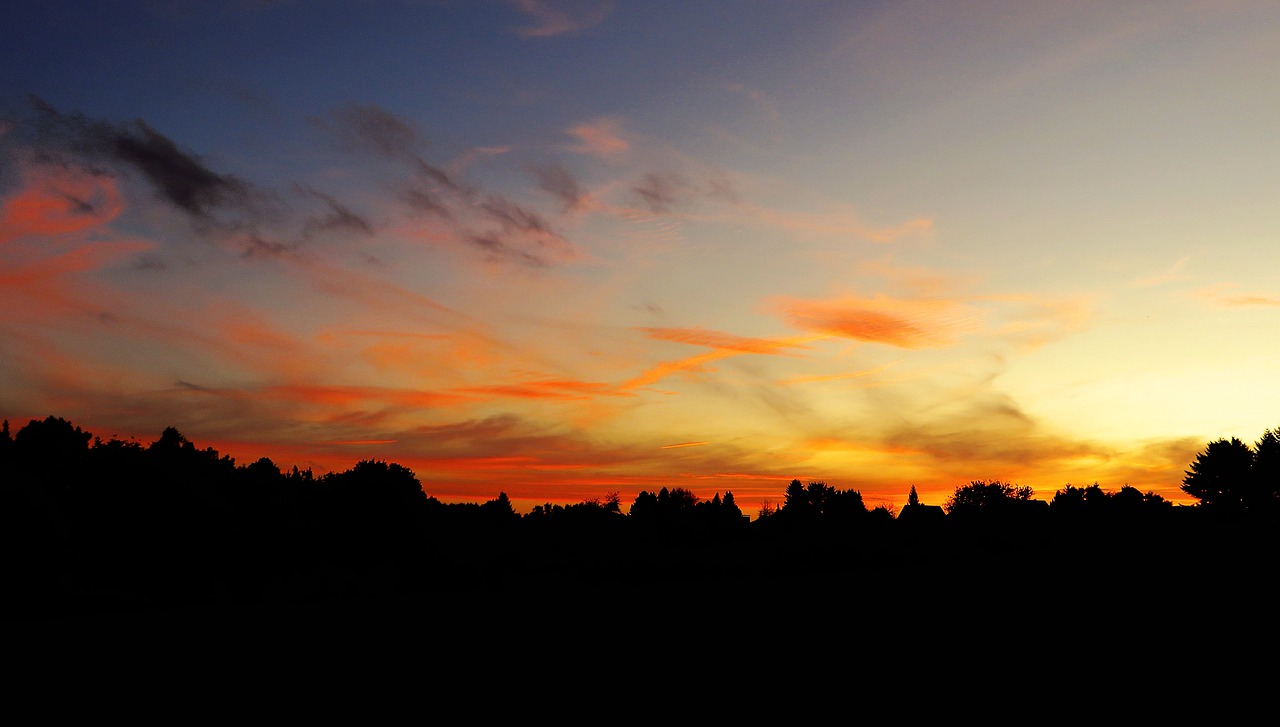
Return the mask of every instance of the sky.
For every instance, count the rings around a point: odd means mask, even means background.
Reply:
[[[1255,440],[1280,421],[1280,4],[1267,1],[1055,2],[495,0],[0,2],[0,414],[15,431],[31,419],[58,415],[101,437],[154,442],[167,426],[244,464],[263,458],[323,474],[372,458],[411,467],[428,494],[446,502],[485,502],[505,492],[518,511],[618,495],[625,509],[639,492],[681,487],[704,499],[730,491],[746,515],[780,503],[791,479],[861,492],[868,506],[902,507],[911,488],[933,505],[973,480],[1004,480],[1047,500],[1064,485],[1132,486],[1180,503],[1183,472],[1211,439]]]

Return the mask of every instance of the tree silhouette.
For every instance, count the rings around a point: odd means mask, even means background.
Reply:
[[[1209,444],[1188,470],[1184,489],[1200,498],[1202,507],[1175,507],[1157,494],[1126,485],[1113,492],[1067,484],[1048,502],[1031,499],[1032,489],[998,481],[974,481],[957,488],[945,506],[920,504],[915,485],[897,517],[889,504],[868,511],[860,492],[792,479],[778,508],[765,501],[755,522],[743,517],[731,491],[704,499],[681,487],[640,493],[627,512],[617,491],[572,505],[541,505],[522,517],[503,490],[485,503],[443,503],[428,494],[410,469],[381,460],[362,460],[349,470],[317,476],[309,469],[284,471],[267,457],[243,465],[211,448],[199,448],[171,426],[152,443],[99,439],[63,418],[34,419],[15,433],[0,424],[0,587],[5,588],[0,610],[39,614],[126,608],[343,599],[383,605],[388,598],[467,602],[458,589],[483,589],[493,602],[575,598],[583,588],[624,579],[660,594],[663,582],[710,588],[753,581],[749,574],[827,573],[857,579],[855,564],[876,560],[875,588],[922,588],[925,577],[958,587],[1022,583],[1033,573],[1063,579],[1063,588],[1152,587],[1177,570],[1226,574],[1204,588],[1221,587],[1237,575],[1268,572],[1280,558],[1270,519],[1255,527],[1213,512],[1274,512],[1280,459],[1280,430],[1267,430],[1254,446],[1226,438]],[[1173,553],[1168,566],[1100,554]],[[952,568],[939,554],[965,554],[960,568]]]
[[[849,489],[839,489],[820,482],[809,482],[806,486],[795,478],[786,488],[784,502],[774,518],[769,518],[787,527],[794,529],[820,525],[827,531],[838,528],[845,528],[865,523],[869,513],[860,491]]]
[[[668,525],[691,520],[694,509],[700,499],[689,489],[662,487],[656,494],[642,490],[637,496],[630,509],[630,516],[641,522]]]
[[[518,520],[519,516],[506,493],[502,490],[497,497],[480,505],[480,513],[488,521],[497,525],[508,524]]]
[[[1223,511],[1243,511],[1258,500],[1253,476],[1254,452],[1246,443],[1235,437],[1229,439],[1223,438],[1210,442],[1204,451],[1200,452],[1185,473],[1181,490],[1199,500],[1201,505]]]
[[[1253,489],[1252,506],[1270,511],[1280,509],[1280,429],[1266,429],[1254,446],[1253,479]]]
[[[742,514],[734,499],[732,492],[726,491],[723,499],[718,492],[709,500],[702,500],[694,503],[694,510],[703,525],[713,528],[733,527],[742,524]]]
[[[957,487],[953,494],[944,504],[944,509],[949,515],[981,510],[986,511],[1006,510],[1013,504],[1031,501],[1032,489],[1028,486],[1019,486],[995,480],[989,481],[974,481],[966,485]]]

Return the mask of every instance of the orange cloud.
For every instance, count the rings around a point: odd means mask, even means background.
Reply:
[[[970,306],[952,301],[937,299],[895,299],[884,296],[870,298],[849,297],[830,300],[810,300],[790,298],[775,298],[774,304],[792,325],[798,328],[835,336],[911,349],[943,346],[953,342],[959,335],[980,328],[980,313]]]

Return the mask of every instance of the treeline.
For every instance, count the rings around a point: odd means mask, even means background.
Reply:
[[[1075,578],[1113,571],[1116,554],[1145,552],[1147,572],[1166,572],[1205,560],[1252,563],[1275,555],[1274,502],[1256,494],[1257,484],[1241,502],[1222,495],[1204,507],[1175,507],[1154,493],[1066,485],[1048,501],[1031,499],[1031,489],[997,481],[976,481],[960,486],[944,505],[920,504],[913,487],[902,511],[866,507],[860,492],[792,480],[779,507],[763,507],[754,520],[742,512],[730,491],[705,500],[680,487],[641,492],[625,513],[618,493],[570,505],[548,503],[517,514],[504,492],[484,503],[444,503],[426,494],[412,470],[386,461],[362,460],[347,471],[317,475],[309,470],[282,470],[267,458],[243,465],[211,448],[198,448],[173,427],[149,444],[96,437],[67,420],[51,416],[11,432],[7,421],[0,432],[0,579],[7,613],[32,616],[214,604],[312,603],[325,600],[407,598],[492,588],[527,596],[568,590],[653,584],[761,583],[768,579],[803,577],[876,578],[884,589],[922,582],[959,584],[989,565]],[[1195,487],[1203,489],[1220,461],[1213,445],[1188,474]]]

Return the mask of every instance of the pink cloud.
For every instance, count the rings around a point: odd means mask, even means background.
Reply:
[[[629,151],[631,144],[622,134],[621,123],[618,119],[601,119],[593,122],[581,124],[570,129],[566,132],[579,142],[571,149],[576,152],[604,159],[615,158]]]

